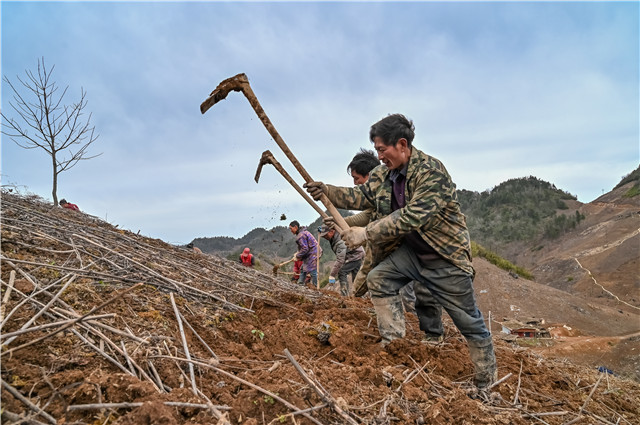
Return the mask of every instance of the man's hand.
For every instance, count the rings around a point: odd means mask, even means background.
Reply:
[[[336,280],[335,277],[331,276],[329,276],[329,284],[334,284]]]
[[[328,216],[325,218],[323,218],[323,224],[327,226],[327,227],[331,229],[335,229],[336,227],[335,221],[333,217],[334,216]]]
[[[303,184],[303,187],[307,189],[307,191],[311,196],[316,201],[320,199],[322,195],[327,193],[327,188],[325,184],[321,182],[314,181]]]
[[[362,227],[351,227],[343,232],[341,236],[346,244],[350,249],[354,249],[358,247],[363,245],[367,240],[366,228]]]
[[[294,261],[298,260],[297,256],[297,252],[295,255],[294,253],[292,260]]]

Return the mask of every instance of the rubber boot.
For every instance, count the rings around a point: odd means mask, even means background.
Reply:
[[[388,345],[393,339],[404,338],[406,330],[405,325],[404,309],[402,303],[402,299],[400,295],[382,298],[376,297],[371,298],[376,313],[379,332],[382,339],[382,346]]]
[[[497,380],[497,368],[495,354],[491,337],[489,337],[479,341],[468,340],[470,356],[475,368],[475,372],[474,383],[479,390],[485,389]]]

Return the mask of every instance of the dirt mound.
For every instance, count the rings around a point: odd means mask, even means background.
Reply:
[[[373,310],[369,300],[348,298],[295,285],[214,256],[201,255],[119,229],[90,216],[53,207],[49,204],[4,193],[2,200],[2,297],[13,287],[2,307],[2,421],[10,422],[29,415],[33,423],[149,424],[411,424],[471,423],[475,424],[640,423],[640,383],[542,356],[531,350],[495,340],[501,380],[489,394],[475,400],[471,382],[472,368],[465,342],[448,321],[446,340],[438,345],[422,345],[416,316],[408,315],[408,336],[381,349]],[[512,304],[523,304],[513,292]]]

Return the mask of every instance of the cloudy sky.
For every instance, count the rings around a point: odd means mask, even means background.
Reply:
[[[82,87],[87,93],[87,109],[100,137],[88,153],[103,154],[60,175],[58,196],[79,205],[82,210],[125,228],[178,245],[205,236],[242,236],[255,227],[271,228],[296,219],[307,225],[318,215],[273,168],[264,169],[258,185],[253,179],[261,153],[268,148],[300,184],[304,182],[264,128],[244,96],[234,92],[202,116],[199,107],[221,80],[245,72],[257,97],[281,136],[314,179],[340,185],[352,184],[345,167],[359,148],[369,148],[368,127],[390,113],[401,112],[415,121],[416,147],[442,160],[460,189],[486,191],[506,180],[533,175],[577,196],[581,202],[590,202],[613,187],[639,164],[639,89],[638,2],[326,2],[1,2],[1,73],[15,83],[43,57],[48,66],[55,65],[53,80],[62,88],[69,86],[66,103],[76,102]],[[50,157],[42,150],[22,150],[4,135],[1,141],[1,182],[52,201]],[[11,117],[11,93],[2,82],[2,112]]]

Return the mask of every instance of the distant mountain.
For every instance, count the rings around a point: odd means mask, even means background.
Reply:
[[[576,201],[576,197],[557,188],[552,184],[531,176],[525,178],[511,179],[490,190],[481,193],[462,190],[458,192],[461,208],[467,218],[467,222],[472,239],[482,245],[491,246],[499,246],[504,243],[519,241],[529,241],[541,237],[555,238],[573,228],[585,218],[582,214],[569,215],[562,213],[570,208],[566,201]]]
[[[623,307],[634,306],[636,310],[640,310],[640,221],[640,174],[637,168],[610,192],[587,204],[576,202],[569,202],[569,209],[563,212],[571,217],[577,214],[585,217],[576,227],[553,239],[541,237],[531,241],[503,244],[500,248],[502,254],[511,261],[532,271],[536,281],[575,294],[582,294],[595,298],[608,300],[611,304]]]

